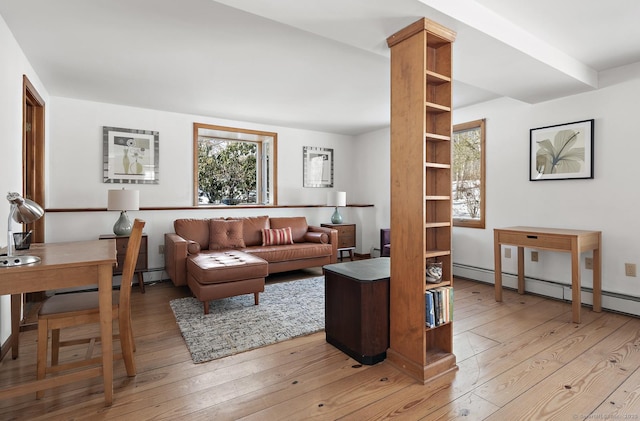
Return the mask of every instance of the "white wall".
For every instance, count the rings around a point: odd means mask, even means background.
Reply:
[[[595,91],[535,105],[530,105],[507,99],[501,99],[454,111],[454,124],[486,117],[487,188],[486,195],[486,229],[454,228],[454,264],[470,267],[456,272],[493,282],[493,228],[521,225],[599,230],[603,231],[603,248],[602,287],[605,294],[602,306],[640,315],[640,278],[624,277],[624,262],[640,264],[640,219],[635,216],[640,206],[640,195],[636,187],[640,172],[637,161],[640,151],[636,127],[637,99],[640,94],[640,73],[629,80],[629,69],[618,69],[601,75],[607,86]],[[533,128],[582,120],[595,119],[594,180],[528,181],[529,143],[529,129]],[[533,280],[530,285],[535,288],[535,278],[559,284],[560,297],[570,297],[566,285],[570,285],[570,258],[568,254],[540,250],[538,263],[531,263],[527,252],[526,275]],[[584,269],[584,258],[591,253],[583,253],[581,260],[583,286],[590,288],[592,284],[592,272]],[[515,247],[511,259],[503,258],[503,271],[517,273]],[[614,294],[627,295],[627,302],[621,302]],[[590,294],[583,293],[586,302],[590,302]],[[511,276],[511,285],[515,286],[515,279]]]
[[[334,190],[348,191],[348,202],[352,204],[357,183],[353,178],[353,155],[355,148],[351,136],[341,135],[174,113],[57,97],[51,97],[50,159],[47,164],[47,208],[106,208],[107,190],[124,186],[140,190],[140,207],[170,207],[191,206],[193,178],[193,122],[278,132],[278,204],[290,206],[301,205],[324,205],[326,201],[328,188],[302,188],[303,146],[334,148]],[[159,166],[159,184],[152,185],[103,184],[102,159],[102,126],[109,126],[158,131],[160,147]],[[149,235],[149,268],[162,268],[164,264],[163,256],[158,252],[158,246],[163,243],[164,233],[173,231],[172,221],[181,217],[252,215],[270,214],[274,216],[297,215],[306,216],[310,224],[317,225],[330,220],[332,209],[324,207],[315,208],[239,209],[229,207],[219,210],[143,211],[129,212],[130,217],[140,217],[148,221],[144,231]],[[118,213],[105,212],[49,212],[46,216],[46,238],[48,242],[95,239],[101,234],[110,233]],[[347,208],[341,210],[347,222],[357,217],[358,226],[367,224],[371,208],[357,209]],[[145,276],[151,278],[162,274]]]
[[[27,76],[45,102],[48,103],[48,94],[15,40],[1,16],[0,17],[0,140],[0,147],[2,151],[0,155],[0,222],[0,244],[6,245],[6,226],[4,221],[8,220],[9,204],[4,199],[6,192],[13,191],[22,193],[22,128],[23,74]],[[1,296],[0,301],[0,343],[4,343],[10,334],[10,301],[9,296]],[[45,130],[48,125],[45,122]]]
[[[359,226],[358,237],[358,243],[363,245],[363,253],[372,253],[372,255],[379,255],[379,251],[372,248],[379,249],[379,232],[381,228],[390,228],[390,166],[389,162],[390,146],[390,127],[382,129],[358,136],[354,140],[354,154],[352,159],[351,176],[357,187],[350,195],[354,203],[366,203],[375,205],[372,209],[367,208],[366,216],[367,220],[362,222]]]
[[[486,196],[486,229],[453,228],[454,274],[493,283],[493,228],[517,225],[601,230],[603,234],[602,269],[603,307],[629,313],[640,315],[640,278],[624,277],[624,262],[640,264],[640,218],[634,217],[640,207],[640,194],[635,187],[640,177],[640,167],[637,163],[640,150],[636,127],[637,99],[640,95],[640,65],[633,65],[600,74],[601,88],[595,91],[534,105],[503,98],[454,111],[454,124],[486,118],[487,187]],[[595,148],[594,180],[529,181],[529,130],[533,128],[588,119],[595,119]],[[389,227],[389,130],[385,129],[355,137],[354,176],[358,186],[357,197],[375,204],[374,216],[368,229],[367,241],[377,245],[378,228]],[[526,263],[527,290],[570,300],[571,267],[569,254],[539,251],[539,263]],[[517,270],[515,247],[511,259],[503,259],[504,284],[515,288]],[[582,269],[582,285],[588,289],[592,287],[592,271]],[[592,303],[589,290],[583,292],[583,302]],[[583,253],[580,266],[584,269],[584,259],[590,253]]]

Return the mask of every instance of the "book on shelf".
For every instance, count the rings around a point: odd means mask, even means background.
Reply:
[[[433,294],[430,290],[425,293],[425,302],[426,324],[427,327],[432,328],[436,326],[435,322],[434,303]]]
[[[447,286],[449,287],[443,287],[431,289],[425,292],[425,323],[428,328],[436,327],[449,322],[453,320],[453,310],[454,292],[453,287]]]

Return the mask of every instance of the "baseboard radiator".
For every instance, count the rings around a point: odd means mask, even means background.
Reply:
[[[572,297],[570,279],[566,284],[561,282],[529,277],[525,276],[525,292],[570,302]],[[640,297],[638,297],[602,290],[602,306],[604,310],[622,313],[633,316],[640,317]],[[453,262],[453,275],[457,277],[494,285],[494,270],[457,263]],[[503,288],[517,290],[517,274],[511,273],[503,272]],[[581,287],[581,300],[584,305],[592,305],[592,288]]]

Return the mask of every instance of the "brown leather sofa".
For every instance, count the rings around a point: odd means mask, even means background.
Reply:
[[[200,219],[178,219],[174,221],[175,233],[165,233],[165,269],[175,286],[188,285],[196,297],[205,304],[205,315],[208,311],[208,300],[250,293],[255,293],[255,304],[258,304],[258,294],[264,290],[264,277],[269,274],[337,263],[337,230],[328,228],[308,225],[305,217],[278,217],[259,216],[255,217]]]

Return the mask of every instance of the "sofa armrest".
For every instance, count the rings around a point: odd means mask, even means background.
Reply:
[[[165,259],[165,269],[175,286],[186,285],[186,265],[188,241],[175,233],[165,233],[165,247],[164,251]]]
[[[337,263],[337,259],[338,253],[337,254],[338,234],[338,230],[326,227],[314,226],[308,226],[308,232],[315,232],[326,233],[329,238],[329,243],[332,246],[331,263]]]

